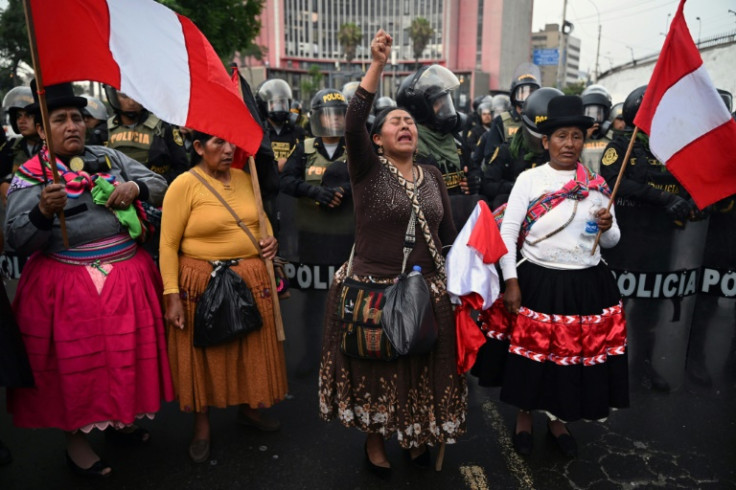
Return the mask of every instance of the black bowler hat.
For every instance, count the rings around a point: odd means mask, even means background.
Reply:
[[[49,112],[61,107],[76,107],[80,109],[87,105],[87,99],[83,97],[75,96],[71,82],[58,84],[45,87],[46,101]],[[26,107],[27,111],[36,113],[40,112],[36,80],[33,79],[30,85],[33,96],[34,102]]]
[[[581,97],[573,95],[560,95],[549,100],[547,111],[547,119],[538,123],[537,127],[540,132],[548,136],[552,134],[555,130],[561,127],[578,127],[584,132],[594,124],[594,119],[584,115],[584,109]]]

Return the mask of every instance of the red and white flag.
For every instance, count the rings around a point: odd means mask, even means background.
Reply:
[[[699,52],[693,41],[684,18],[683,9],[686,0],[681,0],[640,107],[633,123],[649,135],[650,150],[684,186],[701,209],[736,192],[736,124],[719,95],[703,65]]]
[[[45,85],[82,80],[93,80],[111,85],[128,95],[165,121],[218,136],[237,145],[252,155],[258,150],[263,131],[255,121],[232,82],[221,61],[209,42],[190,20],[151,0],[30,0],[42,76]]]

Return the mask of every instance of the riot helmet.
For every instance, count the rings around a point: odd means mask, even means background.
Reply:
[[[402,81],[397,94],[397,102],[399,106],[406,107],[419,124],[423,124],[441,133],[449,133],[456,129],[461,118],[455,109],[452,97],[452,91],[458,87],[460,83],[456,76],[448,69],[439,65],[423,66],[416,72],[410,75]]]
[[[359,81],[352,81],[344,84],[342,88],[342,93],[346,100],[348,104],[352,98],[357,90],[359,86]]]
[[[485,126],[490,126],[493,118],[493,108],[491,102],[486,101],[481,103],[477,108],[476,112],[478,116],[481,123]],[[486,120],[484,120],[484,116],[488,116]]]
[[[717,91],[725,104],[727,108],[729,113],[731,113],[733,109],[733,96],[730,92],[723,89],[717,89]]]
[[[124,93],[109,85],[105,84],[104,85],[105,94],[109,104],[117,114],[122,114],[131,119],[137,119],[139,115],[144,109],[142,105]]]
[[[262,82],[257,88],[255,96],[261,116],[269,119],[275,123],[282,124],[288,120],[291,108],[292,91],[287,82],[281,79],[274,78]]]
[[[548,113],[548,105],[550,100],[557,96],[564,95],[562,91],[551,87],[543,87],[534,91],[524,103],[521,117],[523,124],[523,129],[522,134],[529,148],[539,151],[542,149],[542,134],[539,130],[537,124],[547,119]]]
[[[345,115],[348,104],[346,98],[341,91],[329,88],[318,91],[313,98],[311,102],[311,106],[310,125],[312,134],[316,137],[340,137],[344,135],[345,125]]]
[[[510,89],[510,97],[512,105],[521,108],[528,97],[535,91],[541,87],[540,83],[541,75],[538,67],[531,63],[523,63],[518,65],[514,73]]]
[[[374,103],[373,110],[373,114],[376,115],[383,110],[389,108],[393,108],[397,107],[397,103],[391,97],[383,96],[376,99]]]
[[[505,112],[511,110],[512,106],[511,101],[509,96],[505,94],[498,94],[493,96],[491,104],[492,106],[492,117],[496,117]]]
[[[106,107],[101,100],[87,95],[83,95],[87,100],[87,104],[82,110],[82,115],[86,117],[91,117],[98,120],[103,121],[107,120],[109,116]]]
[[[290,107],[290,111],[292,114],[296,114],[297,116],[301,116],[302,114],[302,106],[303,108],[301,101],[297,100],[293,100],[291,103]]]
[[[594,118],[597,123],[601,123],[607,119],[612,105],[610,93],[601,85],[595,84],[589,86],[582,92],[581,96],[586,116]]]
[[[643,85],[635,89],[628,95],[623,104],[622,111],[623,118],[627,127],[626,129],[633,129],[634,125],[634,119],[642,102],[647,85]]]
[[[622,131],[625,127],[625,123],[623,119],[623,102],[620,102],[613,105],[610,111],[608,119],[609,125],[610,128],[616,131]]]
[[[29,115],[33,114],[25,108],[34,102],[31,88],[27,86],[17,86],[8,91],[3,99],[2,106],[5,111],[9,116],[11,127],[16,134],[22,134],[17,125],[17,115],[20,110],[25,110]]]

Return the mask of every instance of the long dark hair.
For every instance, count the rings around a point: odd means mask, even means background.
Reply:
[[[191,165],[193,166],[197,164],[201,161],[202,157],[197,153],[194,147],[194,142],[199,140],[203,147],[207,144],[205,143],[210,140],[213,136],[209,134],[196,130],[192,130],[191,136],[192,140],[192,146],[190,150],[191,156]]]

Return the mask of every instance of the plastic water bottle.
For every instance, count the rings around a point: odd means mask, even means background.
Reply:
[[[588,219],[585,224],[585,228],[582,234],[584,238],[593,239],[597,234],[599,229],[597,219],[597,213],[599,208],[595,206],[590,209]]]
[[[415,265],[412,267],[412,271],[408,274],[408,277],[419,275],[421,275],[421,266],[417,265]]]

